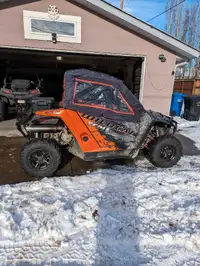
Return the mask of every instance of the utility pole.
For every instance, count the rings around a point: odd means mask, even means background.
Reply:
[[[120,9],[123,10],[124,8],[124,0],[120,0]]]

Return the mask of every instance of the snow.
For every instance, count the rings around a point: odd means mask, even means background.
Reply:
[[[154,168],[145,158],[123,166],[112,166],[108,169],[101,169],[81,176],[69,177],[45,178],[40,181],[11,185],[0,186],[0,266],[14,266],[35,265],[40,266],[63,265],[128,266],[140,265],[145,266],[200,265],[200,156],[184,156],[177,166],[166,170]],[[199,122],[192,123],[181,120],[179,124],[180,133],[193,139],[200,148],[200,140],[199,136],[200,126]]]
[[[182,119],[179,117],[175,117],[175,119],[178,124],[178,129],[182,130],[180,129],[191,128],[198,128],[196,127],[200,126],[200,121],[191,121],[191,122],[184,119]]]
[[[184,119],[178,118],[176,118],[176,120],[178,123],[178,129],[181,133],[183,135],[190,138],[194,141],[195,141],[195,145],[199,150],[200,148],[200,139],[198,139],[200,135],[199,133],[200,131],[200,121],[194,121],[190,122]]]

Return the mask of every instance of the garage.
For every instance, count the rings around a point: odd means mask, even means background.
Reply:
[[[6,75],[6,74],[11,72],[19,73],[19,77],[25,75],[25,73],[36,74],[43,80],[44,88],[43,95],[46,96],[55,97],[56,101],[60,101],[62,96],[62,90],[63,76],[65,71],[71,69],[84,68],[109,74],[123,80],[127,86],[138,99],[140,97],[142,68],[144,61],[142,57],[117,56],[101,55],[93,55],[50,52],[13,49],[0,49],[0,66],[1,72],[0,77],[2,86]]]

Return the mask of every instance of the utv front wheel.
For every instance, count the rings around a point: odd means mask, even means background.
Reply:
[[[28,142],[21,148],[20,156],[20,160],[21,168],[29,175],[38,178],[49,177],[51,176],[57,171],[61,161],[61,156],[60,151],[58,147],[55,143],[47,141],[47,140],[36,139]]]
[[[169,168],[172,167],[177,164],[180,159],[182,155],[182,146],[180,142],[176,137],[172,136],[171,137],[167,137],[159,138],[150,143],[149,148],[149,156],[148,156],[151,163],[157,167],[165,168]]]

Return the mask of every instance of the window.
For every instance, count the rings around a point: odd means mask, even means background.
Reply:
[[[118,94],[117,99],[117,101],[118,111],[123,112],[130,112],[130,110],[125,102],[122,98],[120,94]]]
[[[48,13],[35,12],[31,11],[23,11],[24,19],[24,28],[25,38],[27,39],[31,39],[51,41],[52,39],[52,33],[56,33],[58,42],[82,43],[81,42],[81,19],[80,17],[72,16],[60,15],[58,19],[55,21],[53,21],[49,18]]]
[[[74,101],[76,103],[83,104],[87,104],[95,106],[101,106],[105,108],[109,108],[112,109],[113,95],[112,88],[108,86],[95,83],[77,81],[76,84],[76,89]]]
[[[58,35],[75,36],[75,25],[74,23],[60,22],[47,21],[45,20],[31,19],[31,32],[40,33],[55,33]]]
[[[117,89],[110,85],[108,85],[101,83],[89,81],[83,81],[77,80],[76,83],[75,94],[74,99],[74,103],[81,104],[85,104],[93,106],[97,106],[109,109],[115,111],[126,113],[130,113],[131,111],[129,107],[125,101],[124,100],[122,96],[118,91]]]

